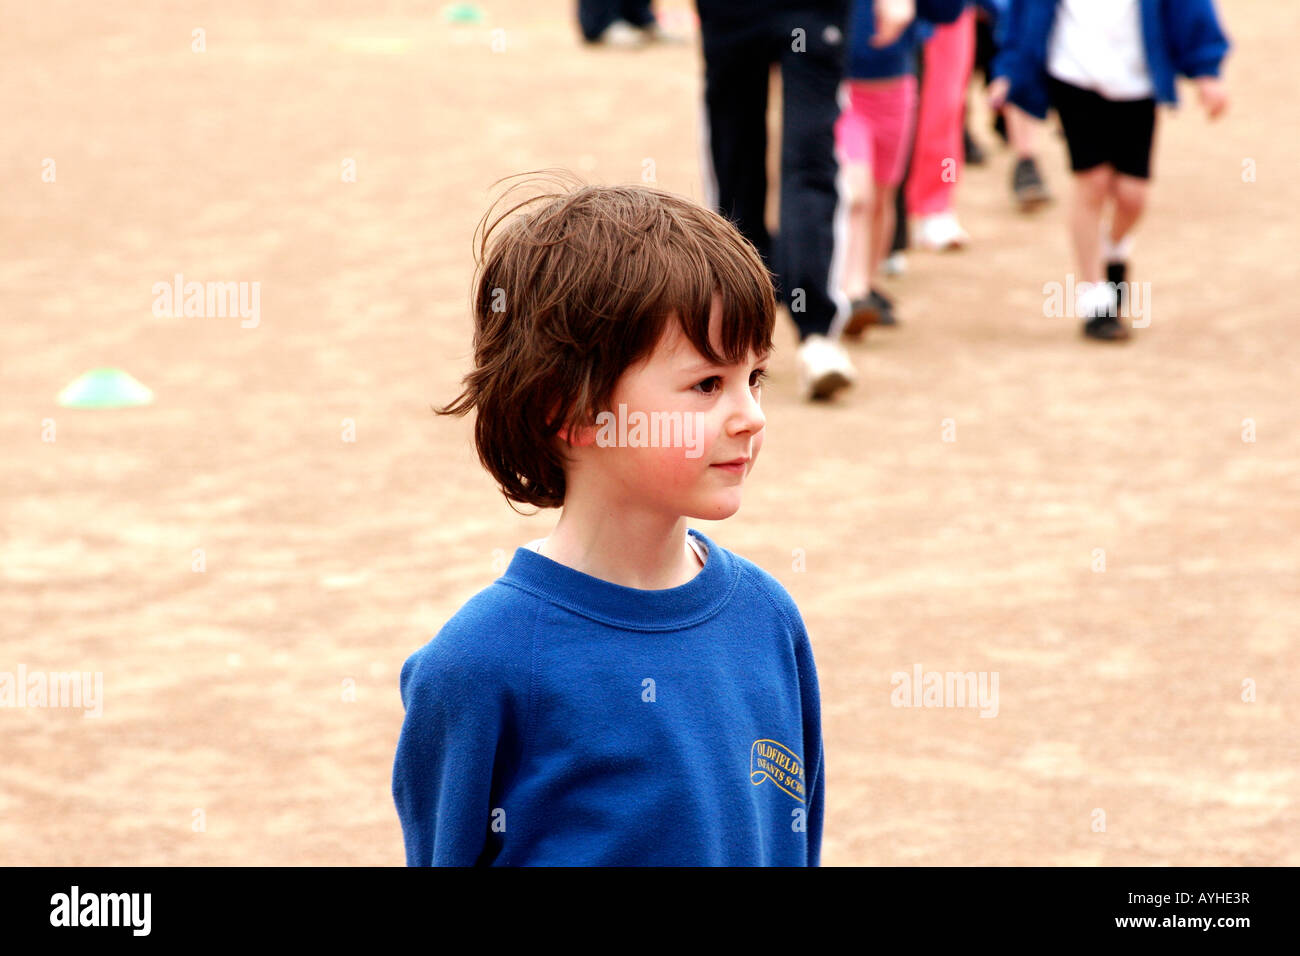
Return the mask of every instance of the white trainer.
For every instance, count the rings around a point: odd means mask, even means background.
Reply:
[[[857,373],[845,349],[839,342],[817,333],[807,337],[799,346],[797,355],[800,389],[805,400],[827,399],[838,391],[854,384],[857,379]]]
[[[922,248],[938,251],[944,251],[963,248],[970,243],[970,236],[959,224],[954,213],[950,211],[919,218],[917,242]]]

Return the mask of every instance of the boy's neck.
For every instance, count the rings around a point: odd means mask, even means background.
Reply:
[[[686,517],[681,517],[666,525],[660,520],[652,518],[613,521],[608,514],[585,517],[566,506],[554,530],[542,543],[539,552],[550,559],[593,577],[626,587],[644,590],[660,590],[678,587],[692,580],[702,569],[701,561],[687,542]]]

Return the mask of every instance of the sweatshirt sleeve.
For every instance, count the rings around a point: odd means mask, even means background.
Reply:
[[[807,866],[819,867],[823,832],[826,777],[822,731],[819,682],[811,642],[802,616],[793,598],[773,575],[752,565],[761,586],[785,621],[791,637],[799,687],[799,698],[803,736],[801,743],[808,790],[806,809]]]
[[[796,618],[799,642],[796,646],[796,660],[800,675],[801,702],[803,715],[805,760],[809,773],[809,782],[807,810],[808,866],[820,867],[820,858],[823,828],[825,796],[825,763],[821,721],[820,694],[818,680],[810,642],[800,616]]]
[[[1007,0],[1006,8],[999,19],[998,28],[1001,35],[1001,42],[998,46],[990,66],[993,78],[1007,78],[1015,82],[1021,72],[1021,61],[1023,57],[1019,49],[1023,35],[1023,0]]]
[[[1179,3],[1166,3],[1166,28],[1172,62],[1177,71],[1188,77],[1218,76],[1222,62],[1229,48],[1229,42],[1220,25],[1212,0],[1179,0]]]
[[[492,824],[494,783],[518,759],[522,701],[511,691],[509,673],[495,665],[490,632],[465,633],[449,624],[438,637],[410,656],[400,672],[400,691],[405,713],[394,759],[392,791],[401,825],[407,866],[469,866],[477,863],[487,847]]]

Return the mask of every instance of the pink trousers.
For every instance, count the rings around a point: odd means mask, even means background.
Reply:
[[[954,23],[937,25],[933,35],[923,46],[923,70],[914,148],[906,186],[906,204],[910,214],[919,216],[945,212],[952,208],[953,192],[964,161],[963,123],[967,84],[973,67],[975,40],[974,8],[968,6]]]
[[[875,183],[889,187],[897,186],[902,179],[906,168],[906,148],[912,134],[916,95],[915,77],[907,75],[881,81],[846,80],[847,102],[835,126],[835,137],[842,161],[870,166]]]

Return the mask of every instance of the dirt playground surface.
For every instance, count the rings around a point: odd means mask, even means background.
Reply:
[[[71,708],[0,708],[0,864],[403,864],[389,775],[400,722],[399,666],[528,539],[548,533],[559,513],[515,516],[473,457],[470,419],[436,419],[470,363],[471,234],[497,177],[555,164],[603,183],[638,181],[649,157],[661,186],[699,198],[699,52],[694,44],[632,52],[583,50],[566,3],[492,2],[481,25],[444,25],[434,4],[240,2],[24,5],[0,35],[7,147],[0,154],[0,308],[4,330],[0,474],[0,671],[103,672],[102,717]],[[1230,114],[1211,126],[1185,86],[1183,109],[1159,119],[1153,200],[1136,245],[1133,280],[1151,282],[1151,324],[1121,348],[1084,343],[1072,318],[1044,318],[1044,285],[1070,272],[1063,201],[1025,218],[1009,202],[1010,155],[994,147],[982,107],[974,129],[993,154],[958,189],[958,212],[975,241],[963,254],[911,254],[907,276],[891,281],[904,323],[850,347],[862,382],[828,406],[797,399],[793,324],[780,316],[764,449],[733,519],[692,524],[776,575],[799,603],[814,644],[822,689],[827,781],[824,864],[1299,865],[1300,373],[1296,344],[1298,149],[1294,105],[1296,6],[1257,0],[1228,0]],[[892,673],[926,671],[998,672],[999,711],[891,706]],[[260,320],[155,317],[153,283],[190,280],[260,283]],[[60,408],[54,397],[80,373],[121,367],[155,391],[152,406],[113,411]],[[1042,168],[1059,198],[1069,194],[1063,143],[1045,131]]]

